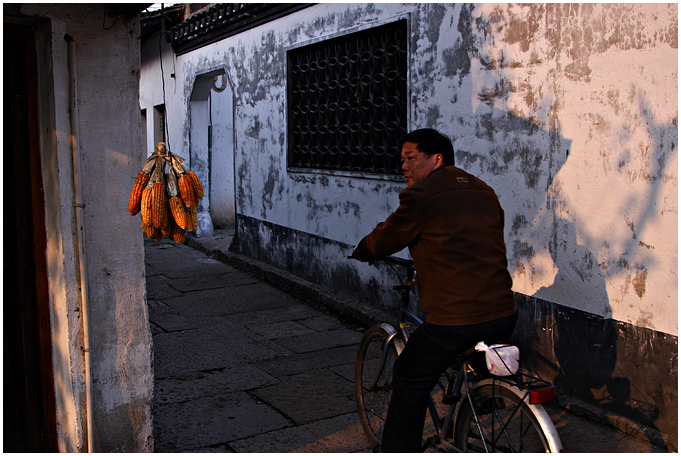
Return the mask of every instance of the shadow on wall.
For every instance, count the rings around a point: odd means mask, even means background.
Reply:
[[[578,80],[590,71],[585,65],[592,48],[580,48],[585,42],[600,43],[606,48],[618,46],[610,34],[591,33],[587,40],[574,40],[573,25],[565,15],[576,14],[602,22],[612,20],[589,7],[580,13],[571,8],[537,6],[529,12],[536,16],[527,23],[541,24],[540,16],[547,26],[520,30],[518,25],[524,21],[504,22],[503,14],[474,14],[475,6],[461,6],[457,29],[462,38],[442,53],[446,63],[445,76],[475,79],[473,101],[481,103],[481,112],[465,112],[450,120],[464,125],[473,117],[475,139],[457,153],[457,163],[467,171],[493,177],[489,182],[499,194],[509,227],[508,252],[514,277],[529,282],[527,289],[536,290],[534,297],[517,294],[520,315],[516,336],[525,353],[533,355],[540,371],[555,381],[560,390],[649,426],[645,432],[652,441],[660,428],[674,437],[677,431],[678,337],[650,330],[652,313],[642,309],[638,326],[612,320],[612,305],[620,296],[608,296],[607,286],[613,278],[624,284],[622,292],[644,296],[648,269],[662,267],[655,263],[661,255],[636,237],[658,220],[664,179],[676,179],[676,172],[666,168],[678,150],[677,119],[666,125],[656,122],[649,102],[641,97],[638,111],[630,114],[648,128],[646,144],[628,144],[619,150],[607,150],[610,177],[622,179],[614,182],[647,182],[647,191],[643,194],[612,186],[612,191],[622,191],[621,207],[607,210],[626,219],[632,234],[627,240],[594,238],[587,229],[593,220],[580,219],[567,211],[569,202],[563,194],[558,174],[568,162],[571,142],[527,119],[512,115],[513,107],[506,103],[510,95],[518,96],[524,84],[513,85],[516,75],[511,62],[501,60],[507,55],[493,53],[498,48],[490,36],[514,45],[521,37],[529,44],[543,33],[552,40],[539,52],[546,52],[547,62],[565,53],[572,42],[574,52],[567,52],[575,61],[564,68],[567,79]],[[527,106],[553,123],[559,105],[547,97],[537,100],[532,92],[527,92]],[[554,276],[553,283],[538,290],[533,284],[533,277]],[[605,12],[616,15],[623,24],[628,20],[628,11],[620,9]],[[631,137],[631,130],[607,133],[621,141]],[[493,144],[483,153],[477,152],[476,140]],[[607,250],[596,255],[589,247],[604,245]],[[436,105],[431,111],[433,126],[440,115]],[[524,177],[524,182],[508,182],[519,173]],[[584,37],[581,22],[574,31]],[[556,304],[558,298],[572,307]],[[456,91],[451,103],[458,103]],[[584,154],[595,154],[599,152],[588,150]]]
[[[555,210],[542,211],[543,207],[554,208],[560,205],[560,196],[551,191],[551,180],[547,186],[546,202],[536,205],[535,218],[542,218],[541,226],[550,226],[551,236],[548,248],[557,271],[553,284],[538,290],[533,297],[517,295],[520,318],[515,337],[528,357],[531,367],[548,378],[552,378],[560,393],[577,398],[614,414],[624,416],[643,425],[638,428],[652,443],[667,448],[665,434],[672,436],[671,447],[676,447],[677,406],[678,400],[675,387],[678,377],[678,349],[674,337],[648,329],[545,301],[541,297],[566,296],[577,301],[585,300],[608,317],[613,314],[602,268],[606,266],[609,277],[638,271],[629,283],[640,299],[645,292],[645,273],[656,261],[651,252],[644,257],[637,257],[635,265],[627,256],[641,244],[636,237],[659,211],[657,203],[667,165],[677,150],[678,131],[676,124],[660,125],[655,123],[648,104],[642,100],[640,107],[641,116],[647,121],[649,138],[654,142],[647,160],[634,178],[644,179],[650,183],[650,192],[626,203],[642,208],[638,220],[628,222],[632,231],[632,238],[611,251],[626,252],[618,258],[609,258],[600,264],[596,257],[585,245],[598,245],[600,241],[586,237],[587,230],[579,230],[580,242],[577,238],[579,223],[560,218]],[[621,172],[627,166],[620,157]]]

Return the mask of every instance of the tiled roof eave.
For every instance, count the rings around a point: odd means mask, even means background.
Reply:
[[[180,55],[218,41],[311,6],[311,4],[296,3],[292,4],[277,3],[273,4],[257,3],[246,3],[244,4],[216,4],[210,8],[195,15],[183,22],[171,28],[166,34],[167,41],[171,44],[176,53]]]

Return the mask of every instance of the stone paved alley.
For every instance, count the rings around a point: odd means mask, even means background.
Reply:
[[[153,412],[155,452],[326,452],[343,453],[371,451],[359,424],[354,403],[352,377],[356,350],[365,325],[340,318],[321,308],[315,308],[261,280],[256,263],[227,252],[232,231],[217,231],[215,238],[189,241],[189,245],[179,245],[165,239],[160,244],[145,239],[148,307],[153,340],[155,385]],[[648,452],[661,450],[647,442],[557,408],[551,411],[567,452]],[[230,255],[232,264],[246,265],[238,269],[224,261]]]

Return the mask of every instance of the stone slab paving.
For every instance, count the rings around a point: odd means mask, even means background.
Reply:
[[[160,274],[152,275],[147,274],[146,281],[147,295],[147,299],[162,300],[173,297],[179,297],[183,294],[172,287],[172,283],[170,279]]]
[[[241,452],[275,453],[290,452],[319,452],[318,442],[325,441],[331,437],[334,443],[328,446],[329,452],[342,453],[367,451],[367,445],[359,426],[356,414],[352,413],[328,419],[316,421],[303,425],[270,432],[249,438],[233,442],[230,446],[236,451]],[[355,432],[347,432],[348,428]]]
[[[184,402],[172,403],[154,408],[154,426],[155,452],[165,452],[195,450],[249,437],[284,428],[291,425],[286,419],[266,404],[256,401],[244,391],[231,394],[215,394]]]
[[[252,328],[264,325],[288,321],[299,321],[311,319],[318,317],[324,314],[319,311],[306,306],[302,306],[297,303],[291,303],[291,305],[274,309],[256,310],[251,309],[249,312],[234,314],[225,316],[226,320],[245,327]]]
[[[194,329],[199,329],[214,326],[229,326],[229,322],[224,318],[220,316],[210,315],[196,315],[188,316],[182,312],[173,310],[163,303],[162,306],[158,304],[161,301],[149,301],[150,312],[155,314],[153,322],[163,333]],[[151,310],[153,305],[157,309]]]
[[[202,290],[221,289],[227,284],[231,287],[256,283],[252,277],[242,273],[231,271],[227,271],[222,273],[210,275],[208,276],[204,275],[186,276],[179,278],[172,279],[172,287],[176,290],[183,293]]]
[[[195,329],[159,334],[154,337],[154,366],[156,379],[169,377],[181,373],[212,370],[235,366],[239,364],[252,362],[290,355],[292,352],[263,338],[254,338],[244,332],[231,331],[229,327],[212,326],[205,328]]]
[[[356,408],[353,392],[353,383],[339,376],[327,369],[318,369],[286,377],[281,378],[279,384],[255,390],[253,394],[275,407],[298,424],[303,424],[314,421],[354,412]]]
[[[287,452],[296,450],[357,425],[352,380],[331,369],[352,369],[362,328],[349,328],[337,319],[198,251],[166,240],[158,244],[146,240],[147,296],[154,349],[155,394],[153,412],[155,452]],[[355,445],[356,451],[367,451],[369,446],[358,427],[354,432],[363,445]]]
[[[287,295],[266,285],[258,283],[240,284],[232,286],[225,286],[209,289],[187,292],[179,296],[169,297],[163,301],[171,307],[190,316],[197,315],[220,315],[229,316],[240,313],[249,313],[254,311],[287,307],[294,304],[293,300]]]
[[[219,230],[212,239],[190,240],[190,245],[198,245],[202,251],[165,240],[158,244],[145,239],[147,295],[154,354],[155,392],[152,410],[155,452],[237,452],[270,453],[294,452],[337,453],[370,452],[371,448],[362,431],[356,415],[353,392],[354,361],[363,328],[350,325],[204,253],[214,251],[225,257],[231,242],[232,231]],[[560,409],[547,408],[560,433],[566,452],[664,452],[648,442]]]
[[[178,374],[168,378],[156,380],[155,385],[156,405],[185,402],[200,399],[201,397],[214,395],[216,392],[227,393],[250,390],[278,384],[279,380],[253,365],[243,364],[238,366],[224,368],[213,371],[200,371]]]
[[[347,415],[348,419],[346,427],[337,427],[337,432],[326,433],[321,437],[305,445],[292,450],[290,452],[303,453],[355,453],[359,452],[364,453],[371,451],[367,447],[367,442],[364,434],[355,414]]]
[[[349,366],[354,373],[354,363],[356,356],[357,348],[353,346],[347,346],[328,349],[317,352],[312,352],[287,356],[259,362],[258,367],[274,376],[280,377],[293,375],[321,368],[329,368],[334,369],[338,366]],[[350,380],[353,377],[344,377]]]
[[[351,345],[358,345],[362,337],[362,332],[344,328],[328,331],[317,332],[307,335],[301,336],[285,337],[277,340],[277,343],[297,353],[303,353]]]

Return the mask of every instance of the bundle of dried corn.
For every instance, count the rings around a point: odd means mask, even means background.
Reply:
[[[167,150],[165,143],[161,142],[156,145],[155,152],[151,155],[138,174],[130,196],[128,210],[133,216],[141,212],[141,225],[143,230],[148,237],[158,242],[162,239],[164,235],[178,243],[184,243],[186,231],[197,231],[197,208],[199,201],[203,196],[203,187],[196,174],[188,169],[181,158]],[[165,172],[166,162],[168,163],[168,173]]]

